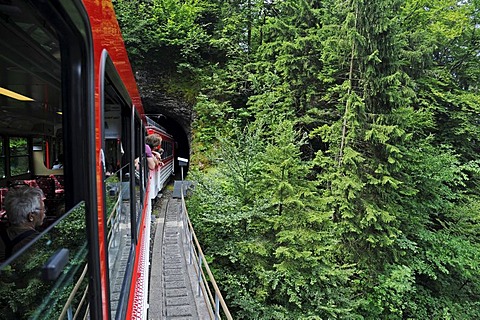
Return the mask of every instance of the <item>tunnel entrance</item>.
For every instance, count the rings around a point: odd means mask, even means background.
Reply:
[[[175,148],[175,180],[181,180],[181,173],[180,168],[178,164],[178,156],[190,160],[190,144],[187,132],[185,130],[176,120],[170,117],[163,115],[156,116],[152,115],[148,115],[151,119],[164,128],[171,135],[172,135],[176,143]],[[186,177],[188,170],[189,166],[184,167],[184,178]]]

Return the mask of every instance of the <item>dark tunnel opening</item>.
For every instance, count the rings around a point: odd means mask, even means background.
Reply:
[[[185,130],[177,121],[172,118],[167,116],[162,115],[158,117],[153,116],[149,116],[153,120],[164,128],[173,137],[176,142],[175,151],[175,180],[181,180],[181,172],[178,161],[178,157],[184,158],[190,160],[190,149],[189,140],[187,134]],[[184,179],[187,175],[189,166],[188,165],[183,169]]]

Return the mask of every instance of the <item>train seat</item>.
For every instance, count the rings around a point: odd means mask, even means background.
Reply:
[[[45,196],[44,202],[47,209],[47,216],[58,216],[59,212],[64,204],[64,200],[63,185],[60,184],[59,180],[55,178],[52,174],[48,176],[37,176],[36,179],[38,186],[43,192]]]
[[[50,177],[46,176],[38,176],[36,180],[39,188],[42,189],[43,192],[46,198],[52,198],[54,195],[55,185],[54,187],[54,182]]]
[[[59,175],[55,175],[51,174],[49,177],[53,180],[54,184],[54,193],[58,195],[64,193],[63,176]]]
[[[34,179],[30,180],[23,180],[23,184],[28,185],[30,187],[39,187],[37,181]]]

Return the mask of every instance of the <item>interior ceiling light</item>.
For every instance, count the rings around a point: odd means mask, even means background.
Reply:
[[[27,97],[17,93],[4,88],[0,87],[0,94],[4,95],[11,98],[22,101],[34,101],[34,99]]]

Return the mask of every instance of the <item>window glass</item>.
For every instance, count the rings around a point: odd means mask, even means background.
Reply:
[[[31,138],[45,138],[54,137],[62,123],[62,92],[61,53],[59,39],[53,26],[44,18],[40,16],[37,9],[30,5],[36,1],[23,1],[17,0],[11,7],[17,9],[20,14],[12,12],[2,12],[1,18],[3,31],[2,38],[9,46],[1,49],[0,62],[1,87],[6,88],[17,95],[22,95],[23,99],[18,99],[13,95],[0,95],[0,133],[11,137],[5,140],[4,151],[5,160],[4,175],[8,180],[17,180],[17,176],[31,173],[36,174],[35,163],[32,159],[32,150],[29,150]],[[43,148],[46,158],[51,149]]]
[[[9,139],[10,161],[10,168],[11,176],[15,176],[23,174],[29,173],[29,165],[28,146],[28,142],[26,138],[18,137],[12,137]]]
[[[83,201],[66,214],[64,218],[53,224],[39,236],[38,240],[23,252],[19,252],[8,261],[0,265],[0,316],[7,319],[58,319],[63,312],[65,313],[85,315],[88,307],[82,297],[87,289],[88,279],[87,268],[87,242],[85,228],[85,207]],[[56,253],[60,253],[56,257],[64,257],[58,261],[67,262],[61,270],[53,268],[54,263],[49,263],[50,269],[44,267]],[[57,262],[57,266],[62,264]]]
[[[10,152],[12,156],[22,156],[27,155],[28,157],[28,142],[26,138],[18,137],[11,137],[9,143],[10,141]]]
[[[42,233],[30,247],[26,247],[10,262],[0,263],[0,319],[58,319],[63,312],[63,319],[72,318],[73,313],[78,319],[84,319],[87,308],[79,305],[86,288],[89,276],[82,273],[86,268],[86,257],[85,206],[77,204],[84,196],[82,175],[87,174],[78,169],[75,174],[79,178],[75,183],[65,184],[70,177],[64,177],[63,169],[52,170],[55,161],[59,161],[63,152],[63,114],[68,115],[67,105],[73,111],[83,99],[83,82],[73,88],[73,80],[84,73],[78,61],[73,61],[74,57],[66,54],[74,40],[63,35],[61,44],[59,34],[68,35],[67,30],[59,30],[59,26],[65,25],[55,11],[44,17],[47,5],[36,5],[38,1],[1,1],[1,3],[13,3],[18,12],[2,12],[0,19],[3,29],[2,40],[10,46],[1,49],[0,62],[1,86],[27,98],[18,100],[13,96],[0,95],[0,134],[3,138],[0,147],[0,174],[2,186],[24,184],[42,189],[45,197],[45,220]],[[45,262],[57,252],[69,259],[56,279],[44,281],[43,276]],[[80,130],[75,131],[67,126],[71,150],[81,139]],[[72,293],[74,286],[79,290]],[[0,228],[5,227],[3,219]]]
[[[10,160],[10,166],[11,176],[16,176],[28,173],[29,171],[29,160],[28,156],[23,156],[19,157],[12,157]]]
[[[111,298],[112,312],[116,311],[120,298],[120,289],[125,276],[127,265],[127,260],[131,247],[131,234],[130,211],[130,183],[127,174],[128,166],[126,166],[108,177],[105,182],[106,190],[107,235],[108,244],[110,288],[117,288],[111,290]]]
[[[5,178],[5,159],[4,142],[3,137],[0,137],[0,178]]]
[[[112,318],[116,318],[118,307],[126,304],[119,301],[121,297],[125,298],[125,290],[129,290],[127,272],[130,265],[128,261],[131,252],[133,252],[130,193],[130,166],[129,161],[131,149],[129,139],[130,135],[128,130],[130,119],[126,104],[122,99],[108,73],[105,82],[106,92],[103,105],[104,111],[104,131],[105,177],[104,183],[106,227],[108,245],[107,247],[108,253],[110,292],[110,299]]]
[[[119,170],[121,163],[123,154],[122,147],[120,139],[105,139],[105,153],[106,171],[106,175],[109,176],[113,174]]]
[[[168,142],[164,140],[162,142],[162,159],[166,158],[168,155]]]
[[[164,153],[165,157],[168,157],[172,155],[172,144],[169,140],[168,142],[165,142],[165,149]]]
[[[145,143],[144,139],[145,133],[142,129],[141,123],[138,119],[135,122],[135,134],[138,153],[141,157],[140,166],[139,183],[136,187],[135,193],[136,197],[136,204],[135,208],[136,210],[135,221],[137,229],[137,236],[140,225],[141,214],[143,209],[143,198],[145,190],[146,185],[146,181],[148,178],[148,171],[149,171],[145,154]]]

